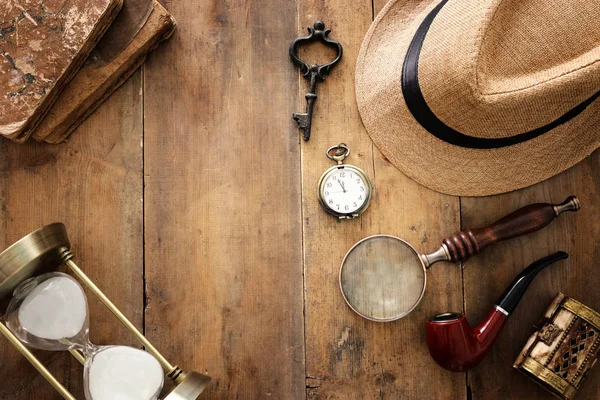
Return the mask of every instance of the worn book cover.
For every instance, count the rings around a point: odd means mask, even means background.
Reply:
[[[65,89],[34,133],[35,140],[57,143],[64,141],[73,130],[88,116],[141,65],[150,51],[171,35],[175,27],[175,19],[156,0],[125,0],[122,11],[89,57],[85,64]]]
[[[0,135],[18,142],[25,142],[62,90],[78,70],[105,31],[117,15],[122,5],[122,0],[3,0],[0,5]]]

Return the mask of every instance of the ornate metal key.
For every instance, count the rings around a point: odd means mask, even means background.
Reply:
[[[304,77],[310,80],[310,90],[305,96],[307,103],[306,113],[294,113],[292,118],[296,121],[299,128],[304,130],[303,137],[305,141],[309,140],[311,132],[311,128],[313,108],[314,103],[317,98],[316,89],[317,82],[323,81],[330,72],[331,68],[341,60],[343,49],[340,43],[328,37],[331,30],[325,29],[325,25],[321,20],[314,22],[314,27],[308,27],[309,35],[295,39],[289,48],[290,56],[293,62],[301,71]],[[319,41],[328,46],[335,48],[337,52],[335,59],[328,63],[321,65],[313,64],[309,65],[299,57],[299,46],[304,43],[314,42]]]

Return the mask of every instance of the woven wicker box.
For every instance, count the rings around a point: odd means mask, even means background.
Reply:
[[[577,301],[563,295],[559,293],[546,312],[540,325],[540,329],[531,336],[516,360],[513,366],[559,398],[567,400],[573,399],[599,357],[600,337],[600,314]]]

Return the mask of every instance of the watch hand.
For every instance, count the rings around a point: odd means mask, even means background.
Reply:
[[[345,193],[346,193],[345,185],[342,181],[338,181],[340,184],[342,188],[344,194]]]

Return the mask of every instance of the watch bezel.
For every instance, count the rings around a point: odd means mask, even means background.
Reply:
[[[371,181],[364,171],[358,167],[350,164],[341,164],[339,165],[335,165],[326,170],[321,177],[318,184],[318,197],[321,207],[329,214],[341,219],[349,219],[356,218],[363,214],[370,204],[373,192],[373,187]],[[324,196],[325,182],[328,176],[334,171],[339,169],[349,169],[361,177],[361,179],[365,182],[367,198],[361,207],[354,211],[349,213],[340,212],[332,209],[326,203]]]

